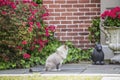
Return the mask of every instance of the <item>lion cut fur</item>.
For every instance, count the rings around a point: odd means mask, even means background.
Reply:
[[[68,46],[64,45],[62,45],[58,48],[57,48],[56,52],[52,54],[49,56],[48,57],[46,61],[45,68],[46,71],[49,71],[53,69],[56,69],[57,71],[61,69],[60,68],[62,65],[64,59],[66,59],[68,52]]]

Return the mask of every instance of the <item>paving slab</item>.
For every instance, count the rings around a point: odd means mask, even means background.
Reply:
[[[62,69],[61,67],[61,71],[46,71],[44,70],[44,66],[40,65],[30,68],[34,71],[33,72],[29,72],[29,69],[18,69],[4,70],[0,70],[0,74],[30,74],[34,73],[47,74],[120,74],[120,65],[107,65],[109,64],[103,65],[94,65],[90,64],[86,63],[88,64],[84,64],[80,63],[82,64],[63,64]]]

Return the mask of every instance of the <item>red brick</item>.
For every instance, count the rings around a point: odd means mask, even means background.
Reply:
[[[90,20],[91,21],[88,20],[86,21],[84,21],[84,23],[89,24],[93,22]],[[88,25],[88,26],[89,26],[90,25]]]
[[[67,36],[74,36],[78,35],[78,33],[74,33],[70,32],[72,33],[67,33]]]
[[[84,37],[77,36],[77,37],[72,38],[75,40],[84,40]]]
[[[53,5],[49,5],[49,8],[60,8],[60,5],[53,4],[55,5],[51,4]]]
[[[92,16],[89,18],[94,19],[95,19],[101,16],[99,15],[95,15],[97,16]]]
[[[57,28],[56,28],[55,32],[60,32],[61,30]]]
[[[80,4],[81,3],[89,3],[89,0],[78,0]]]
[[[61,21],[61,24],[71,24],[73,22],[71,21]]]
[[[79,13],[81,12],[77,13],[72,14],[76,16],[84,15],[84,13]]]
[[[50,16],[60,16],[60,13],[50,13]]]
[[[83,29],[78,29],[80,28],[76,29],[74,27],[73,31],[76,32],[74,31],[80,32],[78,31],[83,31]]]
[[[58,21],[51,21],[48,23],[53,24],[60,24],[60,22]]]
[[[66,36],[66,33],[55,33],[55,36]]]
[[[55,9],[55,12],[65,12],[65,9]]]
[[[96,15],[96,12],[88,12],[86,13],[84,14],[86,15]]]
[[[49,13],[54,12],[54,9],[48,9],[48,11]]]
[[[97,7],[100,7],[101,5],[102,4],[97,4]]]
[[[55,0],[55,5],[56,3],[63,4],[65,3],[65,0]]]
[[[78,34],[80,35],[88,35],[90,33],[82,32],[80,33]]]
[[[97,11],[97,15],[100,15],[102,13],[98,12]]]
[[[98,8],[91,8],[91,11],[94,11],[99,12],[100,10],[100,8],[96,7]]]
[[[73,4],[79,2],[76,0],[67,0],[67,4],[70,4],[68,3]]]
[[[85,4],[85,7],[96,7],[96,4]]]
[[[90,18],[86,16],[82,16],[80,17],[79,18],[79,19],[84,20],[85,20]]]
[[[61,8],[72,8],[72,5],[61,5]]]
[[[57,28],[66,28],[66,25],[57,25]]]
[[[50,17],[48,18],[49,19],[44,21],[48,23],[46,24],[54,24],[58,26],[56,26],[55,37],[58,39],[62,42],[64,43],[68,40],[72,42],[75,46],[83,49],[86,49],[92,46],[93,44],[89,41],[88,36],[89,34],[88,27],[92,26],[91,25],[91,20],[95,18],[95,17],[99,17],[100,15],[100,0],[43,0],[43,4],[46,5],[47,8],[50,14]]]
[[[84,7],[84,4],[77,4],[73,5],[73,8],[80,8]]]
[[[43,4],[53,4],[53,1],[47,0],[48,1],[43,1]]]
[[[89,11],[89,8],[80,8],[79,11]]]
[[[65,13],[61,13],[61,16],[72,16],[72,13],[67,12]]]
[[[69,25],[66,27],[71,28],[75,29],[78,28],[78,25],[71,25],[73,24]]]
[[[79,11],[75,8],[71,8],[70,10],[70,8],[66,10],[69,12],[74,12]]]
[[[72,40],[72,37],[62,37],[62,40]]]
[[[50,17],[52,16],[48,17],[48,20],[54,20],[54,17]]]
[[[66,20],[66,17],[55,17],[55,20]]]
[[[80,28],[84,29],[82,28],[86,29],[85,28],[90,26],[90,24],[89,24],[83,23],[85,24],[80,24],[79,27]],[[84,22],[85,22],[85,21],[84,20]]]
[[[85,31],[88,31],[88,29],[85,29]]]
[[[73,30],[71,29],[63,29],[65,28],[61,29],[61,31],[65,31],[63,32],[68,31],[69,32]]]
[[[75,24],[79,23],[80,24],[84,22],[82,21],[73,21],[73,24]]]
[[[90,43],[90,41],[84,40],[82,40],[78,42],[82,43]]]
[[[100,0],[91,0],[91,3],[100,3]]]
[[[67,20],[78,20],[80,18],[76,17],[72,16],[73,17],[69,16],[71,17],[67,17]]]
[[[75,45],[78,47],[82,49],[84,49],[84,44],[79,44],[81,45]]]

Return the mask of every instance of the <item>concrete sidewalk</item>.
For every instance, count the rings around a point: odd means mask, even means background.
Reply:
[[[93,65],[89,63],[83,63],[79,64],[63,64],[62,69],[61,67],[61,71],[52,71],[48,72],[44,71],[44,66],[39,66],[41,65],[34,67],[30,68],[34,71],[33,72],[29,72],[29,69],[16,69],[6,70],[2,70],[1,69],[0,74],[30,74],[34,73],[47,74],[120,74],[120,65],[114,65],[116,64],[112,65],[111,64],[101,65]]]

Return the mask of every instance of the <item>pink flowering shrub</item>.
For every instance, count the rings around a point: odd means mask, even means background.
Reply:
[[[113,9],[104,11],[101,15],[101,17],[104,21],[104,26],[113,27],[113,26],[120,27],[120,7],[119,6],[114,8]]]
[[[31,57],[30,54],[26,53],[24,53],[23,56],[24,59],[29,59]]]
[[[39,62],[40,62],[40,58],[39,58],[41,50],[42,50],[49,41],[49,37],[53,37],[53,33],[55,30],[55,26],[51,26],[46,25],[44,21],[49,15],[49,14],[46,8],[42,5],[36,4],[37,3],[30,1],[32,0],[26,1],[28,0],[15,0],[17,1],[9,0],[0,0],[0,62],[1,60],[0,65],[5,65],[5,61],[7,64],[9,61],[9,64],[7,68],[12,68],[19,67],[17,68],[25,67],[29,67],[34,65],[34,63]],[[1,66],[0,69],[2,69]]]

